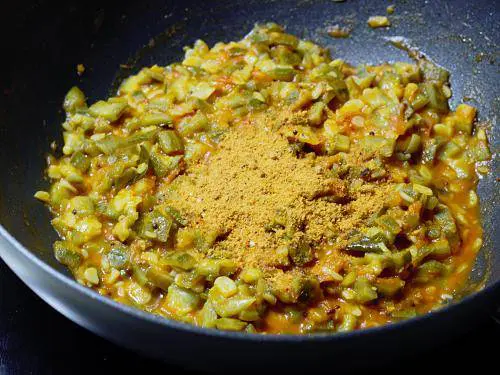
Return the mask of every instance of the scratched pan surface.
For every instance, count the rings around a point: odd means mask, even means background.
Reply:
[[[157,317],[114,303],[76,284],[53,258],[50,244],[56,239],[47,210],[32,198],[33,191],[46,187],[48,183],[43,179],[44,159],[52,139],[61,144],[62,99],[67,89],[76,84],[82,88],[91,102],[110,95],[122,78],[146,65],[165,65],[182,58],[182,47],[202,38],[210,44],[241,38],[255,22],[274,21],[286,26],[290,32],[329,47],[333,56],[341,57],[354,64],[388,62],[408,59],[404,52],[387,44],[386,37],[401,36],[452,73],[453,106],[465,99],[478,108],[480,120],[489,120],[491,125],[489,133],[493,151],[498,150],[498,131],[496,119],[499,108],[498,62],[500,26],[498,20],[498,2],[487,0],[465,1],[394,1],[396,12],[391,17],[393,26],[388,29],[371,30],[365,25],[369,15],[384,14],[389,2],[377,1],[244,1],[146,1],[84,2],[68,1],[62,5],[40,0],[11,2],[3,7],[0,17],[0,38],[3,48],[0,108],[0,256],[36,293],[70,319],[100,335],[124,346],[189,367],[217,370],[267,369],[277,366],[290,369],[322,367],[327,359],[339,367],[352,368],[389,360],[388,353],[398,355],[449,340],[482,316],[492,306],[499,291],[500,265],[498,226],[498,161],[492,161],[492,172],[479,183],[485,240],[464,299],[427,316],[385,327],[337,335],[285,336],[254,336],[203,330]],[[347,25],[354,30],[348,39],[331,39],[324,29],[333,24]],[[82,78],[76,75],[77,63],[83,63],[87,68]],[[484,285],[483,291],[475,293],[478,285]],[[120,68],[120,64],[131,65],[126,69]]]

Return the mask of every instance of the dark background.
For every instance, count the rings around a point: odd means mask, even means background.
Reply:
[[[98,374],[104,373],[115,374],[157,374],[174,375],[201,374],[143,357],[115,345],[85,330],[67,319],[47,305],[24,285],[0,259],[0,375],[39,375]],[[497,367],[500,354],[500,326],[493,316],[484,315],[481,324],[469,333],[443,346],[422,352],[415,356],[410,353],[407,358],[395,360],[386,368],[371,368],[367,370],[373,373],[410,373],[431,374],[438,372],[445,374],[452,372],[462,373],[466,368],[473,367],[477,374],[483,368],[488,368],[490,374],[498,373]],[[335,365],[325,358],[325,369],[329,369],[328,373],[334,373]],[[235,369],[234,374],[242,373],[242,369]]]

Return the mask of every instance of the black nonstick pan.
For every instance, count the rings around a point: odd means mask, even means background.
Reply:
[[[500,39],[499,2],[487,0],[379,1],[362,0],[332,1],[257,1],[253,0],[183,1],[67,1],[62,4],[40,0],[10,2],[2,6],[0,17],[2,57],[0,104],[0,255],[10,268],[40,297],[71,320],[116,343],[152,356],[189,367],[217,371],[244,372],[248,370],[265,371],[274,368],[293,370],[309,370],[331,364],[338,370],[377,364],[419,349],[437,345],[468,329],[500,299],[500,254],[498,202],[498,160],[493,158],[490,173],[480,181],[479,192],[482,203],[482,218],[485,231],[484,243],[463,298],[431,314],[388,326],[342,334],[319,334],[304,336],[251,335],[202,329],[148,314],[114,302],[76,283],[62,265],[54,259],[51,244],[56,238],[47,209],[33,198],[33,192],[49,185],[43,177],[46,156],[53,139],[61,145],[62,99],[70,86],[79,85],[92,102],[109,95],[124,77],[152,64],[166,65],[182,57],[182,47],[202,38],[209,44],[241,38],[257,22],[272,21],[285,25],[290,32],[329,47],[333,56],[339,56],[354,64],[409,60],[405,52],[390,45],[386,38],[404,36],[410,44],[450,71],[453,94],[452,107],[465,100],[478,108],[480,121],[490,121],[489,136],[493,153],[498,150],[499,70],[498,56]],[[395,5],[391,28],[372,30],[367,27],[366,20],[370,15],[384,15],[389,4]],[[353,28],[350,38],[332,39],[325,29],[335,23]],[[87,70],[81,77],[76,74],[76,64],[84,64]]]

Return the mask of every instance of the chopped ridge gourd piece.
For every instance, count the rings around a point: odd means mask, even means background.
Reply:
[[[123,113],[127,107],[127,103],[123,102],[114,102],[98,101],[89,108],[89,112],[92,116],[97,117],[101,117],[111,122],[117,121]]]

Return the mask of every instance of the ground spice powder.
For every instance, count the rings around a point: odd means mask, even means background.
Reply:
[[[341,245],[350,231],[361,223],[369,215],[381,208],[383,201],[383,189],[365,189],[349,197],[349,181],[336,178],[324,165],[328,161],[312,152],[298,157],[286,136],[275,130],[281,126],[292,124],[299,125],[305,118],[299,113],[291,115],[259,116],[230,129],[214,154],[205,162],[190,168],[178,181],[176,197],[170,202],[189,219],[189,226],[220,233],[218,240],[208,252],[209,257],[231,259],[241,267],[256,267],[264,271],[267,277],[289,279],[290,275],[313,265],[321,245]],[[296,257],[288,262],[287,251],[295,250]],[[335,250],[330,253],[339,255]]]

